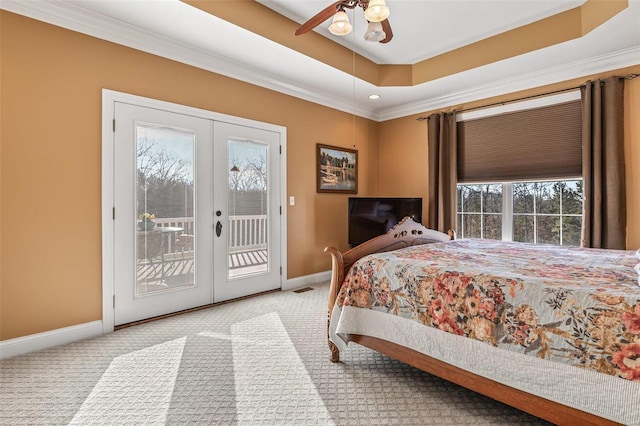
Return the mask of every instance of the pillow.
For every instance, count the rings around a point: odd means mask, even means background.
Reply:
[[[638,263],[634,268],[635,270],[638,274],[638,284],[640,287],[640,263]]]

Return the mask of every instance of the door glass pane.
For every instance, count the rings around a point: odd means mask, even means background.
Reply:
[[[268,202],[269,198],[268,189],[268,145],[253,141],[229,139],[228,144],[228,162],[229,178],[228,201],[229,218],[228,231],[228,274],[229,278],[244,276],[269,271],[268,218]]]
[[[146,124],[136,124],[137,171],[136,200],[136,296],[157,292],[194,286],[194,263],[194,172],[195,134],[180,129],[163,127]]]

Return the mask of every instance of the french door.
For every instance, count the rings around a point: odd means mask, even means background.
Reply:
[[[118,325],[280,287],[280,225],[279,133],[252,127],[215,121],[210,118],[119,102],[114,103],[114,324]]]
[[[217,255],[214,264],[214,300],[221,301],[278,288],[281,274],[280,261],[280,204],[279,157],[280,134],[272,131],[220,122],[214,122],[215,153],[214,158],[215,181],[214,186],[215,233],[214,238],[214,251]]]

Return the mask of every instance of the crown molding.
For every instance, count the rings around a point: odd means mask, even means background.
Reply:
[[[509,78],[436,97],[425,96],[426,99],[376,111],[347,97],[331,96],[319,90],[310,90],[298,84],[286,82],[276,76],[267,75],[263,69],[233,60],[175,40],[169,37],[133,26],[63,1],[30,1],[2,0],[0,8],[34,19],[189,65],[308,101],[379,122],[421,113],[450,106],[537,87],[553,83],[638,64],[640,56],[640,46],[620,51]],[[427,88],[446,83],[454,75],[429,82],[414,87],[419,91],[421,86]],[[477,71],[497,64],[490,64],[471,71]],[[215,17],[221,24],[231,25]],[[354,78],[345,73],[345,78]]]
[[[353,104],[349,98],[344,101],[288,83],[266,75],[263,70],[176,41],[166,36],[148,31],[62,1],[27,1],[3,0],[0,4],[1,9],[64,28],[183,63],[298,98],[370,119],[376,120],[375,110]]]
[[[591,58],[541,70],[498,81],[490,84],[482,85],[466,90],[452,93],[445,96],[437,97],[381,111],[377,116],[377,121],[384,121],[439,109],[492,97],[543,86],[550,84],[635,65],[640,64],[640,47],[630,48]]]

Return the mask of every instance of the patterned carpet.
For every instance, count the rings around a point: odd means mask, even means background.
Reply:
[[[343,353],[341,364],[330,364],[325,340],[327,284],[320,284],[305,292],[277,292],[120,330],[108,335],[1,361],[0,366],[0,425],[38,424],[183,425],[497,425],[548,424],[533,417],[353,344]]]

